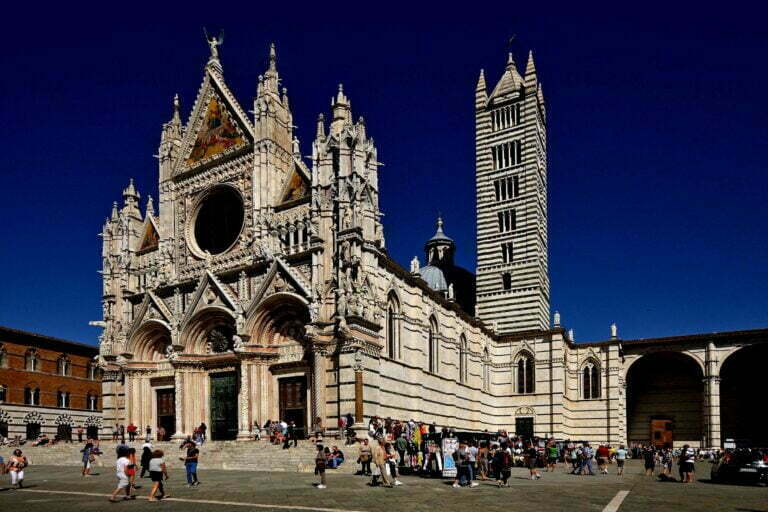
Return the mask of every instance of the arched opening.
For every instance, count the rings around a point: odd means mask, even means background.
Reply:
[[[31,441],[37,440],[40,435],[41,431],[41,424],[34,422],[26,424],[26,440]]]
[[[35,349],[31,349],[26,352],[25,357],[25,367],[27,371],[39,371],[39,360],[38,355]]]
[[[7,422],[0,419],[0,437],[4,438],[4,439],[8,438],[9,427]]]
[[[740,349],[725,359],[720,369],[720,395],[721,439],[734,439],[748,446],[759,447],[768,446],[768,430],[763,422],[759,420],[760,406],[755,403],[756,393],[760,393],[764,386],[763,376],[765,369],[765,363],[768,359],[768,342],[744,347]]]
[[[489,353],[487,345],[483,351],[483,390],[487,392],[490,387],[490,370],[489,368],[490,364],[490,360]]]
[[[393,359],[397,358],[399,354],[399,324],[398,317],[400,310],[399,303],[395,294],[391,292],[388,298],[386,330],[386,339],[387,355]]]
[[[515,368],[516,393],[520,394],[530,394],[535,392],[535,368],[533,356],[529,352],[524,352],[518,356]]]
[[[467,367],[467,354],[468,350],[466,337],[462,334],[460,338],[459,345],[459,381],[462,383],[466,383],[468,370]]]
[[[149,362],[163,362],[166,358],[166,351],[171,343],[171,337],[170,332],[167,327],[160,323],[155,321],[149,321],[140,327],[132,337],[128,345],[128,352],[132,354],[134,361]],[[94,368],[93,377],[97,375],[94,364],[90,368]]]
[[[429,320],[428,335],[428,370],[432,373],[438,373],[439,367],[438,360],[437,341],[438,327],[436,319],[432,315]]]
[[[627,391],[627,435],[630,445],[652,443],[657,446],[690,444],[694,446],[700,446],[702,442],[703,428],[703,375],[701,367],[693,358],[685,354],[673,352],[659,352],[646,355],[630,366],[626,379]]]
[[[580,377],[581,397],[584,399],[593,399],[600,398],[601,394],[600,377],[600,368],[598,363],[593,359],[589,359],[582,367]]]

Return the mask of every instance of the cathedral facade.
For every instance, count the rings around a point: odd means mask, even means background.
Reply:
[[[627,403],[628,362],[634,353],[657,352],[659,347],[619,339],[614,327],[610,340],[576,345],[561,324],[558,313],[550,321],[548,276],[546,106],[531,53],[522,75],[511,55],[497,84],[489,91],[482,71],[475,90],[478,253],[476,275],[454,264],[455,245],[441,219],[425,245],[423,263],[417,256],[406,270],[388,256],[379,206],[379,159],[364,117],[354,117],[350,101],[340,85],[328,113],[317,118],[311,160],[302,158],[286,90],[280,88],[275,48],[270,48],[268,68],[259,79],[251,118],[226,85],[216,40],[211,40],[211,55],[187,123],[183,123],[177,98],[170,121],[163,125],[159,150],[159,194],[157,208],[151,196],[141,209],[139,193],[131,181],[103,227],[103,315],[99,362],[104,369],[103,406],[105,424],[161,425],[181,438],[205,421],[213,439],[248,439],[254,426],[279,418],[293,421],[306,432],[318,424],[334,427],[339,417],[351,412],[360,427],[372,416],[411,419],[473,431],[505,429],[523,434],[617,443],[647,439],[651,422],[677,410],[657,412],[659,399]],[[697,425],[674,439],[702,445],[719,444],[719,417],[711,373],[720,367],[710,362],[739,343],[696,339],[693,351],[702,349],[699,408],[678,422]],[[748,345],[765,337],[761,334],[741,339]],[[639,420],[627,412],[640,409]]]

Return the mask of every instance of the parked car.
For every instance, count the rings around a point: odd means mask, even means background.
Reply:
[[[711,471],[711,481],[719,483],[768,484],[768,463],[762,460],[758,452],[742,451],[740,450],[735,452],[727,454],[714,462]]]

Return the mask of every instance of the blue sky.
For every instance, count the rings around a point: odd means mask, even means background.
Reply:
[[[343,82],[356,116],[363,115],[384,164],[380,180],[387,246],[404,267],[433,233],[436,214],[443,211],[446,232],[457,241],[459,264],[475,269],[473,89],[481,67],[491,87],[504,69],[507,37],[517,34],[513,50],[520,67],[532,48],[548,106],[551,305],[581,341],[607,338],[612,321],[623,338],[767,327],[768,319],[764,289],[768,279],[765,151],[768,123],[765,13],[734,4],[725,12],[677,7],[567,12],[552,8],[521,12],[510,2],[483,6],[486,14],[445,13],[438,19],[427,5],[368,12],[331,7],[315,13],[281,5],[228,13],[220,5],[213,14],[156,5],[148,10],[133,4],[130,12],[47,10],[44,19],[20,9],[5,30],[0,87],[0,192],[0,324],[94,344],[99,331],[86,323],[100,317],[100,227],[131,176],[143,194],[157,196],[156,154],[161,124],[169,119],[173,93],[180,93],[185,121],[200,83],[208,51],[201,28],[227,32],[221,52],[225,78],[246,110],[250,110],[258,76],[265,68],[268,42],[276,41],[280,73],[290,97],[303,153],[309,154],[317,113],[327,111],[338,82]]]

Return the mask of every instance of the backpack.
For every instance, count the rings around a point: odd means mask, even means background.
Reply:
[[[512,467],[512,458],[509,452],[505,450],[502,453],[501,461],[502,463],[502,468],[505,469]]]

